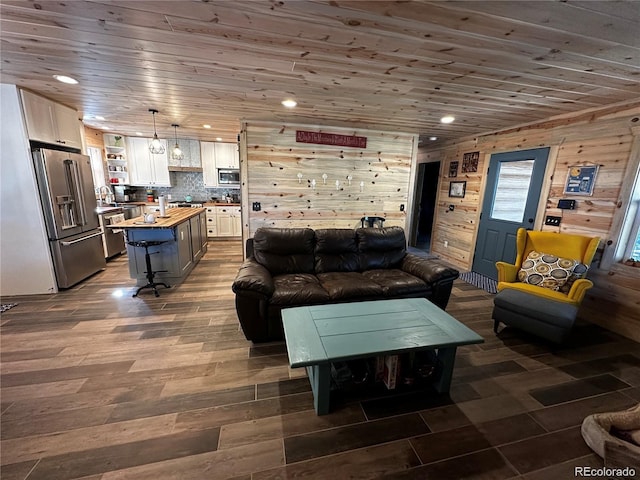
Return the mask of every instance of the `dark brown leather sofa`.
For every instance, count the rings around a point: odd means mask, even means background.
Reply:
[[[426,259],[406,252],[405,231],[399,227],[338,229],[280,228],[259,228],[247,243],[247,258],[242,265],[232,287],[236,297],[236,308],[240,323],[247,339],[256,342],[284,339],[280,311],[284,308],[298,306],[383,299],[425,297],[444,310],[448,302],[454,280],[459,276],[459,272],[434,259]]]

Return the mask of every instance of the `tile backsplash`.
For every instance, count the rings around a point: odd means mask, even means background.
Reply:
[[[168,198],[168,194],[172,196],[170,201],[183,201],[187,195],[191,196],[193,202],[201,202],[210,201],[212,196],[221,199],[227,195],[239,195],[241,189],[225,188],[212,188],[204,186],[203,175],[201,172],[178,172],[172,171],[170,174],[171,187],[163,187],[153,188],[154,194],[154,198],[163,195]],[[140,201],[146,201],[146,189],[142,187],[131,187],[136,189],[135,196],[135,200]]]

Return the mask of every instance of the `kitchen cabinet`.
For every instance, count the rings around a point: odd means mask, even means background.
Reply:
[[[216,207],[206,207],[206,216],[205,220],[207,237],[212,238],[217,236],[217,226]]]
[[[191,249],[193,260],[197,262],[203,255],[202,248],[201,223],[200,216],[190,218],[190,222],[191,244]]]
[[[148,138],[127,137],[128,166],[131,184],[139,186],[171,186],[168,165],[167,144],[167,140],[160,140],[165,148],[165,154],[153,154],[148,150],[152,139]]]
[[[203,182],[205,187],[218,187],[218,179],[215,158],[215,142],[200,142],[201,154],[201,160],[203,172]]]
[[[106,134],[103,137],[105,148],[108,178],[110,184],[124,184],[128,185],[130,181],[129,176],[128,163],[126,157],[126,150],[124,137],[118,135]]]
[[[232,143],[212,142],[200,142],[204,185],[207,187],[219,187],[217,169],[239,169],[239,154],[237,144]]]
[[[191,247],[191,238],[190,221],[181,224],[176,227],[176,238],[178,255],[177,256],[177,264],[181,277],[189,270],[193,263],[193,257]]]
[[[156,274],[156,281],[165,281],[171,285],[177,284],[183,281],[207,250],[206,235],[203,240],[202,228],[206,223],[204,209],[181,208],[176,208],[167,210],[167,217],[160,220],[152,226],[139,226],[136,219],[123,222],[117,225],[125,230],[127,239],[131,241],[139,241],[144,240],[165,242],[160,245],[150,249],[152,266]],[[146,273],[145,252],[143,248],[127,245],[130,276],[136,279],[138,287],[147,283]]]
[[[234,143],[226,143],[214,142],[216,168],[221,169],[239,169],[239,156],[238,145]]]
[[[75,110],[28,91],[22,90],[21,93],[24,113],[29,139],[50,144],[80,149],[82,148],[82,139],[78,115]]]
[[[207,224],[206,217],[206,213],[199,214],[200,228],[201,242],[202,256],[207,252],[208,246]]]
[[[241,207],[232,207],[216,206],[216,232],[218,237],[236,237],[242,235]]]

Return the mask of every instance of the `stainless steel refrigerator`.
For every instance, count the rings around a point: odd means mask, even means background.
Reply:
[[[96,204],[89,157],[75,153],[39,148],[32,151],[36,175],[58,287],[66,289],[106,267],[98,218],[95,212]]]

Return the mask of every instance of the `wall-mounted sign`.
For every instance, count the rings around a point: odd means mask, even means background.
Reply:
[[[586,195],[591,196],[593,193],[595,181],[599,166],[574,166],[569,168],[567,179],[565,186],[564,193],[574,195]]]
[[[300,131],[296,131],[296,142],[303,143],[308,143],[340,146],[360,148],[366,148],[367,141],[367,137],[352,136],[320,132]]]
[[[478,167],[479,155],[480,152],[474,152],[470,153],[463,154],[463,162],[461,171],[464,173],[476,172]]]
[[[448,176],[451,177],[457,177],[458,168],[459,162],[457,161],[451,161],[449,168],[449,172]]]

